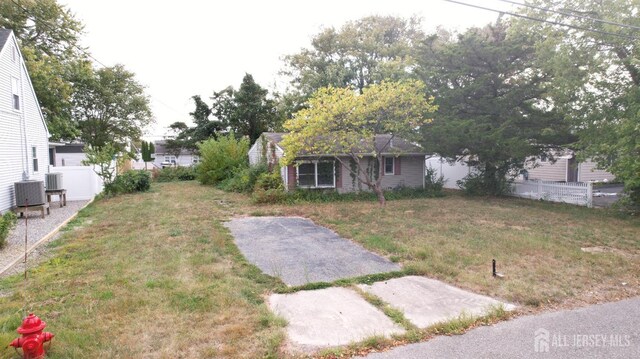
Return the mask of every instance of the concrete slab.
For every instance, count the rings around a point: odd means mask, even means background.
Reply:
[[[379,297],[392,306],[402,311],[407,319],[420,328],[425,328],[437,323],[455,318],[463,313],[475,316],[480,316],[487,313],[487,310],[494,306],[502,304],[506,310],[514,310],[514,305],[501,302],[489,297],[476,294],[451,286],[439,281],[419,276],[408,276],[381,282],[377,282],[371,285],[359,284],[360,288]]]
[[[362,247],[339,236],[333,231],[315,224],[310,220],[298,217],[250,217],[231,220],[225,224],[234,236],[236,244],[247,259],[267,274],[281,278],[288,285],[301,285],[314,282],[330,282],[340,279],[401,270],[400,266],[380,256],[366,250]]]
[[[300,352],[312,352],[322,348],[346,345],[353,342],[357,342],[373,336],[388,336],[404,333],[404,329],[396,324],[382,312],[367,302],[355,292],[345,288],[336,287],[310,291],[302,291],[291,294],[274,294],[269,297],[268,304],[273,311],[288,321],[287,332],[292,350]]]

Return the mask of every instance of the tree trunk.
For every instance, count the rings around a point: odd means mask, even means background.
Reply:
[[[379,187],[381,186],[377,184],[373,186],[373,190],[377,196],[379,202],[381,207],[384,207],[386,204],[386,199],[383,192],[381,187]]]

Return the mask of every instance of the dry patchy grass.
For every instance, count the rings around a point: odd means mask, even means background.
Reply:
[[[50,358],[197,358],[276,357],[283,337],[283,322],[271,314],[264,303],[263,294],[281,283],[264,275],[243,260],[227,232],[220,223],[231,211],[219,202],[223,195],[226,202],[234,202],[232,197],[194,183],[172,183],[154,187],[152,192],[99,201],[82,212],[74,225],[77,230],[69,231],[55,243],[53,258],[31,270],[27,285],[33,290],[25,291],[21,277],[16,276],[0,281],[0,286],[10,291],[10,295],[0,298],[0,342],[7,343],[16,336],[15,329],[20,323],[25,310],[33,311],[49,323],[48,330],[56,334],[50,354]],[[2,348],[0,357],[15,357],[13,350]],[[93,222],[89,225],[82,225],[89,218]]]
[[[245,207],[246,213],[268,215],[294,215],[306,217],[360,243],[365,247],[400,263],[409,272],[442,280],[448,283],[480,293],[523,305],[531,311],[542,308],[573,307],[640,295],[640,219],[620,218],[604,210],[508,198],[469,198],[450,193],[446,197],[389,201],[382,209],[374,202],[311,203],[292,206],[279,205],[263,206],[258,210],[251,206]],[[494,257],[505,278],[498,281],[491,276],[491,261]],[[599,247],[607,250],[586,252],[581,249],[589,247]]]
[[[406,273],[422,274],[470,290],[519,304],[532,311],[556,307],[571,307],[632,296],[640,294],[640,220],[617,218],[604,211],[514,199],[471,199],[451,194],[443,198],[390,201],[382,210],[375,202],[314,203],[290,205],[253,205],[246,196],[226,193],[191,182],[155,184],[151,192],[98,201],[83,211],[62,238],[53,243],[50,259],[30,270],[29,292],[19,275],[0,280],[0,342],[9,343],[25,312],[33,310],[50,324],[48,329],[56,334],[50,354],[52,358],[118,357],[167,358],[191,358],[280,357],[284,322],[269,312],[263,298],[271,292],[295,290],[265,275],[244,260],[221,222],[233,216],[256,215],[294,215],[306,217],[402,264]],[[423,340],[439,332],[454,332],[471,324],[462,321],[434,330],[410,330],[411,336],[386,340],[377,339],[341,350],[342,354],[366,352],[372,349]],[[491,261],[494,257],[505,278],[499,281],[491,278]],[[404,318],[393,310],[386,314],[408,327]],[[0,357],[15,358],[13,350],[2,348]],[[352,285],[352,280],[331,285]],[[598,248],[587,253],[580,248]]]

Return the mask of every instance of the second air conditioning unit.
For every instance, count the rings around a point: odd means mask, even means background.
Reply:
[[[46,184],[45,186],[47,190],[51,191],[52,190],[62,190],[63,188],[63,184],[62,180],[63,178],[63,174],[61,173],[48,173],[45,178]]]

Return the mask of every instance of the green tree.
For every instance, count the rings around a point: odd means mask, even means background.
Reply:
[[[65,6],[59,4],[54,0],[0,0],[0,27],[12,29],[19,41],[22,53],[44,116],[46,120],[53,139],[75,139],[78,135],[77,129],[71,118],[71,99],[73,95],[73,87],[71,81],[71,67],[77,62],[83,60],[84,56],[78,46],[83,26]]]
[[[190,128],[185,122],[177,121],[168,127],[177,134],[175,138],[166,141],[166,147],[169,152],[178,156],[183,149],[187,149],[191,151],[198,151],[197,144],[212,138],[216,138],[221,133],[223,133],[226,127],[223,122],[216,119],[212,119],[212,109],[203,101],[199,95],[191,96],[195,106],[194,111],[189,113],[192,121],[195,125]]]
[[[534,66],[535,48],[529,37],[508,33],[508,23],[500,22],[481,28],[474,28],[456,37],[443,33],[431,36],[426,42],[422,50],[418,72],[435,98],[439,108],[434,121],[424,127],[423,143],[428,152],[438,153],[449,158],[465,161],[481,171],[473,183],[481,183],[480,194],[502,194],[506,189],[507,176],[517,174],[528,158],[545,154],[570,142],[569,125],[553,109],[553,105],[546,96],[546,84],[550,75]]]
[[[87,144],[95,148],[101,148],[110,143],[118,150],[123,150],[129,141],[139,139],[142,134],[142,129],[153,121],[148,99],[143,87],[134,79],[134,74],[128,71],[121,65],[93,70],[87,62],[75,69],[75,80],[76,94],[73,99],[73,115],[80,132],[80,138]]]
[[[415,80],[406,80],[399,82],[383,82],[364,88],[362,94],[351,88],[339,88],[329,87],[318,90],[309,101],[309,106],[295,114],[294,118],[285,122],[284,127],[289,133],[283,137],[282,145],[287,151],[282,161],[284,165],[292,164],[299,155],[334,155],[343,168],[347,168],[358,181],[376,193],[381,205],[385,205],[385,198],[382,186],[383,153],[401,154],[396,147],[390,146],[395,136],[411,141],[418,140],[420,128],[431,121],[428,116],[437,108],[432,104],[433,99],[425,97],[425,88],[423,83]],[[376,135],[390,135],[386,143],[376,145]],[[368,171],[362,164],[372,159],[376,170]],[[351,161],[356,164],[354,169],[351,165]]]
[[[426,37],[420,29],[420,20],[416,18],[405,19],[391,16],[369,16],[356,21],[346,23],[339,31],[332,27],[323,30],[312,39],[312,47],[296,54],[285,56],[285,66],[283,73],[293,78],[292,84],[304,94],[310,95],[320,88],[328,86],[340,87],[353,86],[361,93],[367,86],[385,80],[397,80],[410,77],[409,69],[415,65],[415,47]]]
[[[153,156],[151,155],[155,153],[155,147],[153,143],[151,142],[142,141],[141,146],[141,153],[142,159],[145,163],[145,169],[147,169],[147,163],[153,161]]]
[[[521,20],[517,21],[515,30],[535,38],[539,66],[555,73],[550,92],[555,106],[571,120],[579,137],[580,158],[592,158],[603,168],[608,170],[625,183],[625,188],[639,213],[640,211],[640,34],[637,29],[640,25],[640,0],[564,0],[560,1],[538,0],[526,3],[539,8],[521,8],[529,16],[570,25],[574,27],[553,26],[547,23]]]
[[[264,89],[254,81],[253,76],[246,73],[238,90],[233,92],[232,101],[229,108],[223,104],[222,109],[227,109],[229,113],[226,122],[232,131],[241,136],[248,136],[251,144],[255,142],[262,132],[273,130],[277,125],[277,117],[274,100],[268,98],[268,90]],[[218,114],[218,103],[214,103],[214,108]]]
[[[243,138],[237,139],[233,133],[220,136],[216,139],[212,138],[198,144],[201,161],[197,169],[197,178],[203,184],[217,184],[223,180],[231,177],[238,171],[248,166],[248,160],[247,153],[249,149],[249,142],[247,138]]]

